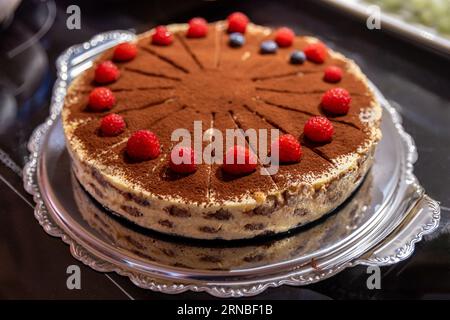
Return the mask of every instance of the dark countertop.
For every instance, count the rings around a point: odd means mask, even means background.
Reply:
[[[2,203],[0,210],[0,298],[7,299],[19,298],[148,299],[210,298],[208,294],[188,293],[176,296],[160,294],[138,288],[126,278],[113,274],[105,274],[94,271],[71,257],[67,246],[60,240],[48,236],[33,217],[33,200],[23,189],[20,171],[27,157],[26,143],[34,127],[45,120],[55,76],[54,60],[68,46],[85,41],[98,32],[116,29],[134,29],[141,32],[156,24],[185,21],[194,16],[202,16],[211,21],[223,18],[230,12],[238,10],[246,12],[256,23],[275,26],[288,25],[301,34],[315,34],[329,45],[356,61],[367,75],[400,112],[406,129],[414,137],[420,157],[415,166],[415,174],[430,196],[441,202],[442,216],[439,230],[419,243],[413,256],[405,261],[393,266],[382,268],[382,290],[368,290],[366,286],[367,273],[364,267],[350,268],[332,278],[310,286],[298,288],[285,286],[277,289],[269,289],[257,297],[267,299],[326,299],[371,298],[379,299],[400,298],[450,298],[450,128],[450,60],[408,43],[382,30],[369,31],[363,22],[311,1],[156,1],[60,1],[56,4],[51,1],[30,0],[23,3],[10,23],[4,23],[0,29],[0,189]],[[66,25],[66,7],[74,2],[81,7],[81,30],[67,30]],[[66,268],[73,264],[81,266],[82,290],[68,290],[66,286]],[[25,40],[31,45],[13,58],[7,55]],[[50,27],[36,43],[29,38],[48,23]],[[55,12],[55,20],[45,18],[51,17]]]

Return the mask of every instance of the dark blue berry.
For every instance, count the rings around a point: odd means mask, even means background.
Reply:
[[[269,54],[276,53],[278,46],[275,41],[269,40],[262,42],[261,45],[260,49],[261,53],[265,54]]]
[[[306,60],[306,56],[303,51],[300,51],[297,50],[293,51],[290,57],[290,63],[293,64],[303,64]]]
[[[229,37],[229,45],[232,47],[240,47],[244,45],[245,43],[245,38],[241,33],[235,32],[233,33],[231,33]]]

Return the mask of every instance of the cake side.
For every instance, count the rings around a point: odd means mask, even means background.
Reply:
[[[109,240],[117,246],[143,259],[176,267],[195,269],[218,270],[234,270],[260,266],[306,254],[321,247],[331,237],[335,238],[339,235],[344,236],[357,225],[361,216],[354,213],[361,211],[370,201],[371,176],[367,177],[361,188],[361,194],[345,207],[341,212],[320,224],[292,236],[275,239],[258,244],[237,245],[224,247],[219,250],[214,245],[208,247],[208,243],[196,244],[191,242],[171,241],[157,234],[143,232],[137,228],[132,228],[123,221],[112,216],[106,211],[101,209],[82,188],[72,174],[72,184],[75,201],[85,221],[105,238]]]

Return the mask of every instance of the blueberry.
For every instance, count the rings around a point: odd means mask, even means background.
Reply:
[[[241,33],[235,32],[233,33],[231,33],[229,37],[229,45],[232,47],[240,47],[244,45],[245,43],[245,38]]]
[[[306,58],[306,56],[303,51],[300,51],[296,50],[294,51],[293,51],[290,57],[290,63],[293,64],[302,64],[305,62]]]
[[[261,43],[260,51],[264,54],[272,54],[277,52],[278,46],[275,41],[269,40]]]

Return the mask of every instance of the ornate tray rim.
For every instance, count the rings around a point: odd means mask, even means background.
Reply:
[[[132,33],[127,31],[110,31],[96,36],[89,41],[69,48],[56,61],[58,77],[54,87],[49,116],[45,122],[36,128],[30,138],[28,145],[30,157],[23,170],[24,187],[26,191],[32,195],[36,204],[34,212],[35,217],[43,228],[49,235],[60,238],[69,245],[71,254],[81,262],[100,272],[114,272],[127,277],[137,286],[159,292],[172,294],[181,293],[189,290],[197,292],[206,292],[217,297],[235,297],[250,296],[258,294],[270,287],[277,287],[284,284],[298,286],[320,281],[330,277],[350,266],[361,265],[383,266],[396,263],[407,258],[413,253],[416,243],[420,241],[424,235],[432,232],[437,228],[440,218],[440,210],[438,202],[423,194],[423,190],[413,173],[413,165],[417,158],[417,153],[413,138],[403,130],[400,114],[391,106],[377,89],[373,87],[382,104],[389,113],[408,151],[406,159],[406,176],[414,191],[421,196],[415,205],[428,209],[429,213],[427,221],[416,227],[402,239],[400,246],[384,248],[377,251],[377,247],[363,254],[360,258],[323,271],[305,276],[291,272],[281,279],[269,280],[256,284],[250,284],[223,286],[206,283],[171,283],[120,267],[105,260],[91,253],[69,236],[53,221],[44,203],[37,181],[37,168],[45,137],[50,128],[57,118],[63,106],[64,98],[70,75],[71,57],[78,54],[87,53],[92,49],[94,56],[99,51],[118,42],[131,40],[136,36]],[[402,230],[393,233],[398,235]]]

